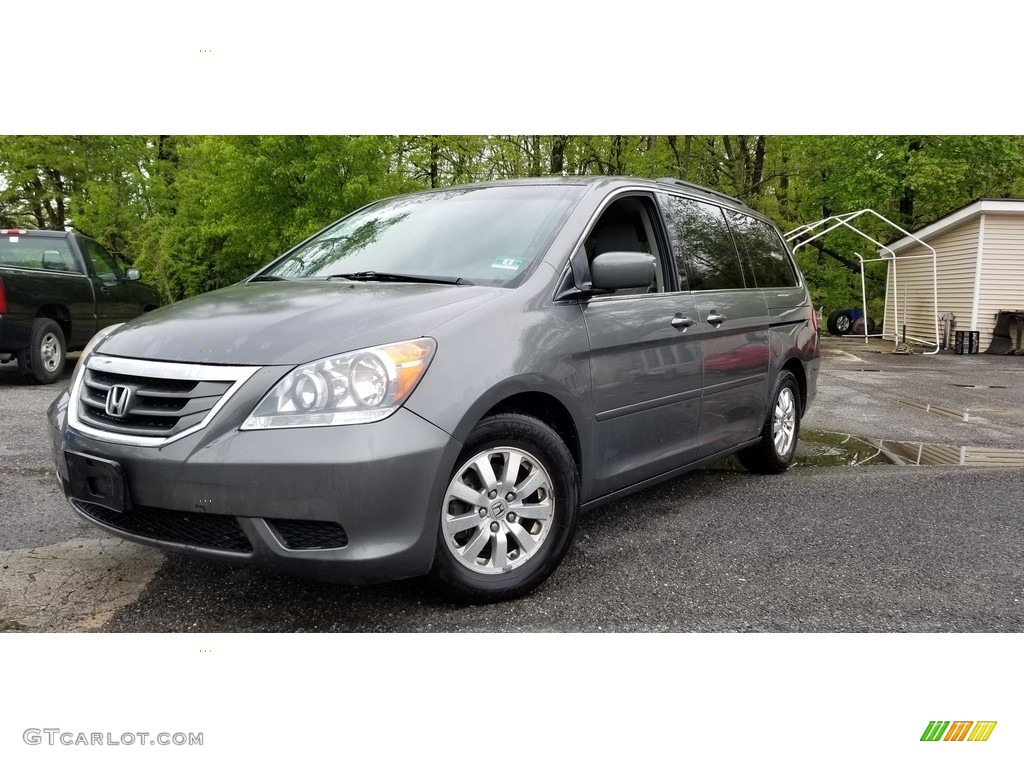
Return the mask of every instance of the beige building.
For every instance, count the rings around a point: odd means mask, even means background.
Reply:
[[[955,315],[955,330],[978,330],[980,337],[980,348],[982,352],[990,345],[998,312],[1024,310],[1024,199],[984,199],[972,203],[915,232],[915,236],[936,250],[934,273],[931,251],[910,237],[905,237],[887,246],[895,253],[895,262],[889,261],[884,320],[884,338],[894,340],[901,334],[904,322],[908,338],[935,343],[935,318],[948,313]],[[937,307],[933,289],[933,274],[937,275]]]

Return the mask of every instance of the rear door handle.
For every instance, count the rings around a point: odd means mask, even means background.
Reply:
[[[695,321],[690,318],[677,313],[671,321],[671,325],[677,329],[684,330],[693,325]]]
[[[716,310],[712,310],[709,314],[707,318],[708,322],[714,325],[720,324],[727,319],[727,317],[718,313]]]

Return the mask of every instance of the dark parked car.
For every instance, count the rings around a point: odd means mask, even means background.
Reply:
[[[0,229],[0,361],[16,356],[22,373],[40,383],[51,383],[61,376],[68,351],[81,350],[98,330],[115,323],[121,323],[160,305],[160,298],[154,289],[138,281],[140,276],[137,269],[122,270],[116,259],[99,243],[77,232],[63,231]]]
[[[793,460],[801,416],[815,393],[819,356],[815,314],[798,271],[776,227],[734,199],[677,181],[622,178],[558,178],[474,185],[407,195],[367,206],[314,235],[242,283],[164,308],[97,335],[49,416],[59,481],[78,514],[124,538],[233,563],[255,563],[355,583],[431,574],[436,584],[463,600],[493,600],[521,595],[551,575],[573,538],[579,512],[732,453],[754,472],[781,473]]]

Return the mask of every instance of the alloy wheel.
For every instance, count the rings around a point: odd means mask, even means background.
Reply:
[[[772,437],[777,455],[781,457],[786,457],[792,448],[794,442],[796,430],[796,403],[793,390],[784,386],[779,392],[774,408],[772,426]]]
[[[490,447],[472,456],[455,474],[446,492],[442,519],[443,537],[448,548],[460,564],[472,571],[483,574],[500,574],[521,567],[537,553],[550,532],[555,512],[555,495],[550,474],[536,457],[520,449],[508,447]]]

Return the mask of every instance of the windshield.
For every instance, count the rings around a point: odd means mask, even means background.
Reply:
[[[300,247],[263,274],[289,278],[322,278],[371,272],[459,280],[476,284],[502,285],[510,283],[528,269],[581,192],[581,187],[570,185],[536,185],[444,190],[385,201],[349,216]]]

